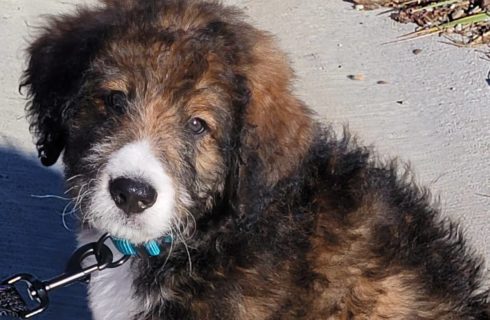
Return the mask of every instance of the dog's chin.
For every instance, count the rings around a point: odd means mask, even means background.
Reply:
[[[166,224],[161,223],[153,224],[142,217],[137,217],[129,218],[123,217],[117,221],[111,221],[103,218],[97,219],[92,223],[92,227],[104,233],[107,232],[113,237],[127,240],[135,244],[141,244],[152,240],[156,240],[165,236],[171,233],[171,228]]]

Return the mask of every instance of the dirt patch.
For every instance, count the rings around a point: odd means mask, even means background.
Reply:
[[[401,36],[399,40],[406,40],[434,34],[445,35],[451,43],[460,46],[475,46],[490,43],[490,0],[381,0],[353,0],[356,9],[361,10],[369,10],[384,7],[391,8],[384,13],[390,14],[392,19],[402,23],[416,23],[418,26],[414,32]]]

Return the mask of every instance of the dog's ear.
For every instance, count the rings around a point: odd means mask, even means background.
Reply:
[[[79,9],[76,14],[59,18],[51,18],[47,26],[43,29],[42,33],[30,46],[28,50],[28,64],[21,80],[20,89],[27,87],[29,100],[26,109],[31,131],[37,140],[36,144],[42,164],[48,166],[55,163],[64,148],[66,136],[66,122],[69,115],[68,109],[71,100],[79,89],[84,74],[102,43],[102,39],[107,36],[111,23],[106,11],[100,10]]]
[[[292,94],[291,81],[293,77],[293,73],[289,66],[289,62],[282,52],[276,47],[272,39],[267,35],[260,35],[252,50],[252,62],[243,72],[246,76],[250,92],[250,102],[245,111],[244,126],[242,137],[242,156],[244,163],[254,163],[254,156],[258,161],[256,174],[262,175],[268,185],[272,185],[292,172],[297,166],[307,151],[311,143],[314,123],[308,108]]]

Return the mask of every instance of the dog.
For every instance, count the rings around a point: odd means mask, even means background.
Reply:
[[[346,130],[342,135],[316,120],[314,113],[291,93],[292,74],[286,57],[277,47],[272,36],[249,25],[240,10],[211,1],[171,0],[103,0],[99,6],[79,8],[75,13],[51,18],[28,50],[29,60],[20,85],[28,90],[27,113],[42,164],[53,165],[62,153],[67,187],[80,213],[80,243],[94,240],[106,232],[139,248],[152,241],[165,249],[161,254],[136,256],[120,268],[106,270],[93,277],[89,287],[89,304],[95,320],[216,319],[449,319],[489,320],[489,292],[484,282],[485,273],[483,261],[469,250],[457,225],[441,218],[426,189],[418,187],[395,161],[380,163],[371,149],[359,145]],[[172,237],[171,244],[163,244],[165,237]]]

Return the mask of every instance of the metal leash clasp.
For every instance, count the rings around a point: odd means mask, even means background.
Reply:
[[[67,286],[76,282],[88,282],[92,273],[103,270],[107,268],[115,268],[125,263],[131,256],[123,256],[115,262],[111,249],[104,243],[111,237],[107,232],[96,242],[89,243],[81,247],[74,252],[67,263],[65,271],[63,274],[46,281],[39,280],[35,276],[26,273],[18,274],[4,281],[3,284],[14,286],[22,282],[27,284],[27,291],[29,298],[38,305],[20,314],[23,319],[28,319],[44,311],[49,306],[49,299],[48,292],[57,288]],[[96,262],[84,266],[90,257],[94,257]]]

